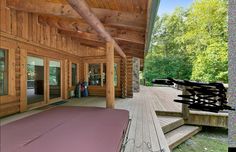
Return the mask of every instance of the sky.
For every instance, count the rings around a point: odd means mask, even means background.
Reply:
[[[161,16],[166,13],[172,13],[174,11],[176,7],[180,7],[187,8],[191,5],[194,0],[159,0],[161,1],[160,4],[158,12],[158,15]]]

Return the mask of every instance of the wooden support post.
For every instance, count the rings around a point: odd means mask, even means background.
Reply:
[[[107,42],[106,45],[106,107],[109,108],[114,108],[115,95],[114,78],[114,43],[112,40],[111,42]]]
[[[186,120],[189,118],[189,109],[187,104],[182,104],[182,111],[183,119]],[[189,95],[188,90],[187,92],[187,87],[184,87],[182,91],[182,95]],[[183,100],[187,100],[189,99],[185,99]]]

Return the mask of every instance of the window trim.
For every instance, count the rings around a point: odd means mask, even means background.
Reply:
[[[9,62],[8,55],[9,57],[8,52],[6,49],[4,49],[0,48],[0,50],[4,52],[4,70],[0,72],[3,72],[3,77],[5,78],[6,75],[7,82],[3,82],[3,95],[0,95],[1,96],[7,96],[9,93],[9,84],[8,86],[9,82],[9,68],[8,64],[9,66]],[[5,88],[6,87],[8,88]]]
[[[100,85],[89,85],[89,83],[88,81],[88,86],[93,87],[102,87],[103,86],[102,79],[102,71],[100,70],[102,70],[101,67],[101,65],[104,63],[88,63],[88,72],[89,74],[89,65],[98,65],[98,66],[100,69],[99,70],[99,74],[97,75],[100,75],[101,79]],[[89,75],[88,73],[87,76],[87,80],[89,81]]]
[[[67,66],[69,71],[68,78],[68,82],[67,83],[69,84],[68,88],[70,89],[75,87],[80,80],[80,71],[79,73],[80,67],[79,68],[80,64],[76,62],[70,61],[69,61]],[[76,80],[76,84],[74,87],[72,84],[72,64],[76,64],[76,75],[77,73]]]
[[[6,95],[4,95],[0,96],[2,98],[8,97],[11,96],[16,96],[15,79],[15,50],[6,46],[5,47],[3,43],[2,46],[0,48],[1,49],[7,52],[7,72],[6,70],[7,74],[7,91],[8,91]]]
[[[78,78],[78,64],[73,62],[71,62],[70,65],[70,81],[71,79],[70,83],[71,87],[75,87],[77,85],[79,79]],[[73,83],[73,78],[72,73],[73,75],[72,67],[73,69],[73,64],[76,65],[76,75],[75,80],[76,78],[76,83],[74,86]]]
[[[26,71],[25,76],[26,74],[26,81],[27,79],[27,64],[28,66],[27,58],[29,57],[33,57],[38,58],[43,60],[44,68],[44,97],[43,101],[37,102],[38,103],[28,104],[27,97],[27,90],[26,93],[26,100],[27,108],[30,109],[34,108],[35,107],[40,107],[38,106],[46,104],[46,99],[47,92],[46,88],[47,90],[46,82],[47,84],[46,77],[47,79],[46,67],[47,63],[46,61],[46,57],[41,56],[29,53],[27,53],[26,58],[26,65],[25,63],[26,67]],[[26,85],[26,91],[27,89],[27,83]]]
[[[63,72],[64,68],[64,64],[62,60],[48,57],[46,60],[47,72],[46,70],[47,74],[47,94],[46,92],[47,97],[46,99],[48,104],[50,104],[58,101],[59,100],[63,99],[64,95],[63,93],[63,89],[64,85],[63,80],[64,75],[63,74],[64,70]],[[50,79],[50,61],[55,61],[60,63],[60,97],[50,99],[50,81],[49,83]]]
[[[102,76],[102,72],[104,71],[102,71],[101,70],[103,70],[103,63],[104,64],[106,64],[105,59],[103,60],[99,59],[96,61],[91,61],[93,62],[89,61],[84,63],[85,68],[84,72],[85,76],[85,81],[88,81],[89,77],[88,76],[89,68],[89,64],[99,64],[101,69],[100,70],[100,75]],[[115,62],[113,63],[117,64],[117,76],[118,74],[117,83],[117,87],[116,85],[115,89],[119,89],[121,88],[120,83],[120,60],[115,60]],[[97,86],[95,85],[89,85],[90,88],[105,88],[106,86],[105,84],[101,83],[102,84]],[[104,81],[102,80],[101,80],[102,82]]]

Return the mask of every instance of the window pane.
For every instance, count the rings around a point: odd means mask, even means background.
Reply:
[[[114,65],[114,86],[116,87],[118,84],[118,67],[116,63]],[[104,62],[103,67],[103,75],[102,73],[103,79],[103,84],[106,84],[106,65]]]
[[[77,64],[72,64],[72,86],[75,86],[77,83]]]
[[[44,99],[44,63],[43,59],[38,58],[36,57],[32,57],[28,56],[27,59],[27,100],[28,104],[31,104],[43,101]]]
[[[100,64],[89,64],[89,75],[88,73],[89,81],[89,85],[91,85],[100,86],[101,84],[101,75]]]
[[[106,83],[106,64],[104,62],[103,67],[103,73],[102,74],[103,82],[104,86]]]
[[[8,56],[6,51],[2,49],[0,49],[0,95],[7,95],[8,93],[8,73],[7,66],[8,68],[7,63],[7,56]]]
[[[118,71],[117,73],[118,70],[117,66],[118,68],[117,64],[114,64],[114,86],[116,87],[118,83]]]
[[[49,78],[50,92],[49,90],[50,94],[50,99],[61,97],[61,67],[60,62],[56,61],[50,61],[49,64]]]

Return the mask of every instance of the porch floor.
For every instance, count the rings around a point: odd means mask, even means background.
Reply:
[[[135,93],[133,98],[121,99],[117,98],[115,106],[116,109],[127,109],[130,113],[131,124],[127,142],[126,145],[125,152],[148,152],[152,151],[159,152],[162,148],[165,152],[169,152],[169,148],[165,137],[163,132],[161,128],[167,121],[163,119],[158,120],[155,111],[162,110],[160,111],[181,112],[181,104],[173,102],[173,99],[176,98],[177,94],[180,94],[180,91],[172,88],[164,87],[160,88],[154,87],[147,87],[141,86],[140,93]],[[59,106],[88,106],[105,107],[106,103],[104,97],[86,97],[88,98],[72,99],[68,100],[65,104]],[[18,119],[43,111],[47,109],[47,107],[43,108],[37,109],[25,113],[19,114],[4,118],[1,121],[1,125],[5,124]]]
[[[181,112],[181,104],[172,102],[175,97],[176,99],[177,94],[180,93],[178,90],[172,88],[164,87],[162,88],[141,86],[141,89],[139,93],[135,93],[133,98],[121,99],[117,98],[115,106],[116,109],[127,109],[130,113],[131,124],[128,139],[128,141],[126,145],[125,152],[148,152],[153,151],[157,152],[163,149],[168,152],[168,146],[165,137],[161,128],[167,121],[163,119],[158,120],[155,111],[162,110],[160,111]],[[105,107],[106,103],[104,97],[88,97],[90,98],[73,99],[62,105],[71,106],[90,106]]]

